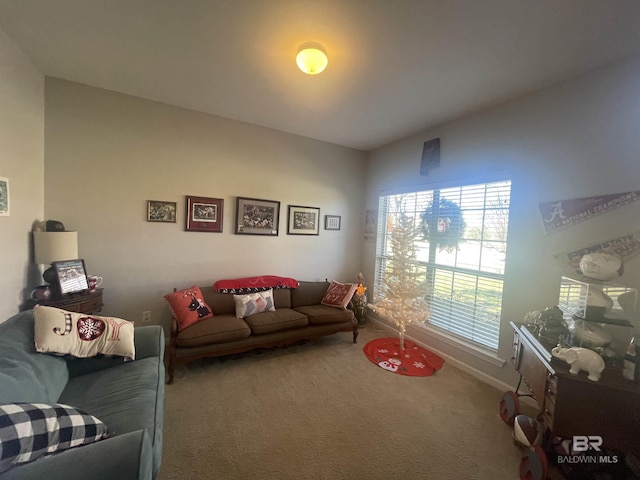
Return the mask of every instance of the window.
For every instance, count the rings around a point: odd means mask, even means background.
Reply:
[[[418,234],[414,240],[416,254],[415,265],[424,272],[424,277],[430,286],[428,297],[431,313],[418,327],[429,325],[497,351],[500,322],[510,200],[511,181],[496,182],[381,196],[379,200],[379,220],[376,253],[376,276],[374,284],[374,296],[380,294],[382,279],[391,255],[390,240],[395,219],[402,214],[412,217]]]

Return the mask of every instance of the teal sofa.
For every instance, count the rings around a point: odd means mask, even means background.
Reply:
[[[19,313],[0,324],[0,404],[25,403],[65,404],[84,411],[102,421],[113,435],[97,442],[51,454],[28,463],[14,466],[0,475],[1,480],[33,479],[62,480],[102,480],[153,479],[157,476],[161,461],[165,372],[163,360],[164,350],[164,335],[161,326],[135,327],[136,360],[129,362],[114,358],[69,359],[62,357],[36,352],[34,345],[34,322],[32,310]]]

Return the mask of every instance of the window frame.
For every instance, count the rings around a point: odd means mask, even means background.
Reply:
[[[448,265],[433,260],[434,256],[431,252],[437,249],[430,244],[428,261],[418,261],[419,266],[425,269],[425,277],[433,280],[438,271],[449,271],[453,275],[467,275],[476,279],[476,285],[472,304],[474,308],[482,308],[483,303],[478,301],[478,294],[486,295],[486,288],[499,289],[499,298],[492,298],[493,304],[489,303],[492,312],[485,312],[486,318],[492,317],[490,321],[483,324],[482,320],[474,314],[461,313],[458,320],[455,314],[449,313],[449,326],[440,318],[441,314],[437,311],[438,301],[434,302],[434,284],[432,280],[429,304],[436,308],[431,317],[418,327],[428,329],[433,329],[445,335],[451,336],[454,340],[493,354],[498,353],[504,289],[504,275],[507,259],[508,223],[512,205],[513,181],[507,173],[495,177],[433,184],[419,185],[401,189],[382,191],[378,197],[378,224],[375,254],[374,303],[380,290],[381,275],[390,255],[387,247],[390,236],[387,227],[391,208],[389,204],[393,196],[408,195],[427,195],[435,192],[459,189],[461,193],[467,188],[484,187],[485,193],[481,211],[483,215],[482,233],[479,239],[480,251],[477,268],[468,268],[456,264]],[[482,248],[492,240],[485,236],[487,222],[486,211],[500,210],[490,205],[486,195],[487,187],[495,184],[506,184],[506,208],[501,208],[506,211],[505,224],[500,253],[503,257],[499,271],[487,271],[487,266],[482,264]],[[420,210],[416,209],[410,211],[418,225]],[[477,335],[470,331],[460,334],[460,325],[470,330],[479,329]],[[451,289],[448,294],[452,297],[455,290]],[[471,210],[461,207],[463,212]],[[487,324],[486,331],[481,331]],[[460,205],[465,201],[463,196]],[[494,270],[496,265],[490,265]]]

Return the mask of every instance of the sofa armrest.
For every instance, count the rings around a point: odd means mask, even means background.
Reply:
[[[152,325],[148,326],[143,326],[134,328],[135,336],[136,359],[155,357],[163,358],[165,346],[164,332],[161,326],[157,325]]]
[[[85,480],[89,478],[93,480],[152,480],[152,451],[151,442],[144,429],[114,437],[84,446],[72,448],[63,452],[43,457],[33,462],[13,467],[0,476],[4,480],[31,480],[40,478],[50,480]]]

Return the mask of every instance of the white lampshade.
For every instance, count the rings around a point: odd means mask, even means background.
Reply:
[[[328,64],[328,59],[324,49],[321,45],[314,43],[305,43],[299,49],[296,58],[296,62],[301,71],[307,74],[313,75],[318,74],[325,70]]]
[[[56,261],[69,260],[78,258],[78,239],[77,232],[73,231],[69,232],[48,232],[34,231],[34,245],[35,263],[40,264],[50,264]]]

